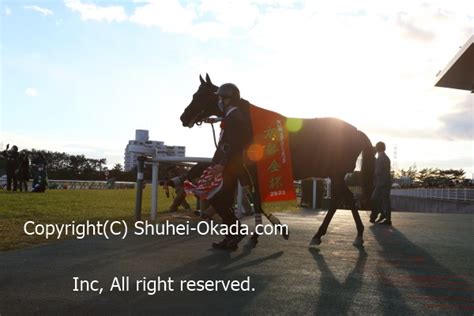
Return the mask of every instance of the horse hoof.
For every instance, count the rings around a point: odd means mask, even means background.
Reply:
[[[288,240],[289,238],[289,231],[285,232],[282,234],[282,235],[285,240]]]
[[[321,238],[319,237],[313,237],[310,243],[310,245],[320,245],[321,243]]]
[[[361,237],[363,236],[357,236],[354,241],[353,244],[353,246],[358,247],[359,247],[363,246],[364,242],[363,238]]]

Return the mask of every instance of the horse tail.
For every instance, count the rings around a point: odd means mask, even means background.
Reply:
[[[361,174],[362,196],[362,203],[361,207],[364,209],[370,209],[370,205],[371,197],[373,189],[373,184],[375,168],[375,156],[373,147],[370,140],[363,132],[360,131],[359,130],[362,144],[362,159]]]

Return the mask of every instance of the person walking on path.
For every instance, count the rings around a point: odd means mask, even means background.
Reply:
[[[219,107],[223,115],[223,119],[221,125],[221,133],[217,148],[212,160],[212,171],[215,176],[222,176],[223,181],[222,188],[208,201],[220,215],[224,225],[228,225],[237,224],[240,228],[240,223],[236,217],[234,211],[235,194],[239,180],[242,186],[246,186],[250,181],[246,179],[249,177],[244,164],[244,155],[246,148],[251,144],[251,126],[249,121],[242,110],[239,106],[241,102],[240,92],[236,85],[230,83],[226,83],[219,87],[216,93],[219,97]],[[245,236],[239,234],[235,235],[227,235],[222,241],[211,244],[213,248],[235,250],[238,244]]]
[[[377,222],[383,225],[392,225],[391,218],[390,190],[391,188],[391,174],[390,170],[391,166],[391,162],[389,158],[385,153],[386,145],[382,142],[378,142],[375,147],[377,154],[377,158],[375,163],[374,184],[374,190],[372,196],[373,207],[370,219],[371,223]],[[377,220],[377,217],[380,213],[380,216]]]

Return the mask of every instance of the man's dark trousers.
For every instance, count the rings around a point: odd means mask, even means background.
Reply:
[[[390,186],[377,186],[374,190],[372,197],[373,207],[374,205],[373,211],[371,215],[371,219],[375,220],[380,212],[386,220],[391,220],[391,214],[390,191]]]
[[[12,187],[12,183],[13,185],[13,191],[15,191],[17,190],[18,182],[17,175],[15,174],[15,170],[8,170],[7,173],[7,191],[11,191]]]

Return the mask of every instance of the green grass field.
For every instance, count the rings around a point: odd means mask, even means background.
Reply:
[[[135,190],[131,189],[123,189],[119,190],[49,190],[45,193],[29,193],[0,191],[0,251],[9,250],[28,246],[46,241],[40,237],[28,236],[23,233],[23,226],[26,221],[32,220],[38,223],[69,223],[74,220],[77,224],[89,220],[110,220],[123,219],[129,221],[134,220]],[[278,203],[269,203],[264,205],[266,212],[289,211],[298,209],[296,202],[280,202]],[[144,191],[143,196],[142,219],[150,219],[151,191],[149,186]],[[172,202],[171,198],[167,199],[164,193],[160,188],[158,202],[158,212],[163,216],[168,210]],[[195,209],[196,199],[192,196],[188,196],[187,201]]]

